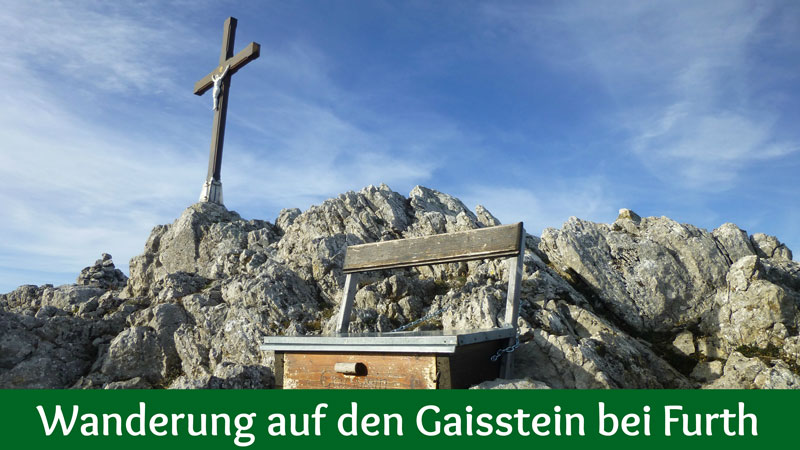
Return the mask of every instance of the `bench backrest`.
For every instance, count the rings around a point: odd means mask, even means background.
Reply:
[[[520,251],[522,232],[522,222],[510,225],[492,227],[453,233],[356,245],[347,247],[344,261],[343,272],[347,274],[375,270],[406,267],[492,258],[517,256]]]
[[[357,245],[347,247],[343,269],[347,275],[338,319],[337,332],[342,333],[348,332],[352,305],[355,295],[357,282],[352,275],[366,271],[492,258],[511,257],[508,264],[509,276],[505,321],[507,326],[516,328],[519,308],[519,292],[521,280],[524,251],[524,229],[522,222],[510,225],[483,228],[461,232]]]

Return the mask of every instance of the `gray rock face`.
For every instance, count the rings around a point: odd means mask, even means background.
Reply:
[[[790,260],[792,259],[792,252],[774,236],[766,235],[762,233],[754,233],[750,239],[752,244],[755,249],[758,256],[764,258],[776,258]]]
[[[733,224],[724,224],[712,233],[663,218],[640,218],[631,211],[623,210],[615,223],[609,226],[572,218],[559,230],[547,229],[543,234],[539,247],[562,275],[589,295],[594,307],[609,311],[611,319],[639,338],[649,340],[660,353],[684,373],[701,382],[713,382],[715,386],[794,386],[782,381],[769,381],[771,376],[789,380],[787,373],[796,373],[800,294],[797,282],[800,271],[796,262],[790,260],[791,252],[774,237],[757,234],[750,237]],[[739,349],[747,349],[758,354],[771,355],[780,369],[758,370],[760,381],[740,381],[756,371],[742,369],[729,359]],[[726,360],[733,364],[731,369],[722,374],[721,367]],[[764,364],[755,358],[747,367],[757,363]]]
[[[606,308],[628,327],[644,333],[668,332],[676,327],[696,323],[707,309],[717,288],[724,286],[729,263],[712,234],[692,226],[678,223],[667,218],[646,218],[636,221],[623,217],[610,226],[571,218],[561,230],[547,229],[543,232],[540,248],[561,273],[575,283],[584,284],[600,305]]]
[[[694,368],[690,376],[694,379],[701,382],[710,382],[715,380],[722,376],[724,367],[722,361],[717,360],[706,362],[699,362]]]
[[[681,354],[689,357],[695,353],[696,349],[693,334],[689,331],[685,331],[678,334],[672,344],[675,350]]]
[[[36,317],[29,315],[0,311],[0,386],[7,388],[62,388],[70,385],[90,368],[98,351],[98,346],[105,336],[118,332],[121,325],[112,321],[90,321],[65,314],[58,314],[47,317]]]
[[[518,350],[519,354],[514,356],[517,373],[532,377],[536,376],[553,388],[641,388],[689,388],[694,384],[655,353],[649,346],[628,335],[588,310],[575,305],[551,300],[547,302],[542,315],[547,315],[547,321],[556,326],[552,328],[544,324],[524,334],[531,339]]]
[[[730,267],[727,277],[727,289],[720,290],[716,295],[713,309],[708,313],[702,325],[705,332],[715,334],[729,351],[740,346],[753,346],[765,349],[771,346],[782,347],[786,338],[793,334],[796,335],[800,319],[798,308],[799,293],[768,281],[765,269],[758,256],[752,255],[740,259]]]
[[[756,254],[756,253],[745,231],[738,228],[735,224],[729,223],[725,223],[718,228],[712,231],[712,235],[717,242],[722,253],[727,256],[728,261],[731,263],[738,261],[740,258]]]
[[[257,348],[264,336],[278,334],[315,334],[333,330],[344,281],[341,269],[346,245],[467,230],[500,224],[482,205],[473,212],[453,196],[418,186],[406,197],[382,185],[340,195],[307,210],[283,209],[274,223],[246,219],[216,204],[194,204],[172,224],[154,227],[142,254],[132,259],[129,280],[115,268],[108,254],[82,271],[75,286],[24,286],[0,297],[0,387],[132,389],[136,388],[271,388],[273,356]],[[800,350],[798,305],[800,301],[800,265],[791,260],[791,252],[774,237],[747,233],[730,223],[710,232],[664,218],[643,218],[624,208],[613,225],[598,224],[572,218],[559,230],[547,229],[541,238],[527,235],[519,323],[521,344],[515,354],[515,379],[483,383],[479,388],[609,388],[796,387]],[[437,310],[443,313],[419,327],[454,329],[503,325],[508,272],[506,262],[495,259],[363,275],[356,296],[350,331],[389,331]]]
[[[137,377],[143,378],[152,384],[162,381],[166,376],[166,357],[160,344],[158,335],[154,329],[147,327],[136,326],[124,330],[111,341],[105,360],[101,367],[101,372],[112,380],[117,381],[127,380]]]
[[[77,279],[77,284],[97,287],[105,289],[118,289],[124,287],[127,282],[127,277],[120,270],[115,268],[111,254],[103,253],[100,259],[97,260],[94,265],[83,269]]]
[[[209,279],[225,278],[241,268],[240,260],[245,259],[251,263],[253,250],[245,252],[249,248],[267,248],[275,239],[274,227],[267,222],[258,220],[244,221],[234,212],[229,211],[222,206],[211,203],[198,203],[187,208],[174,224],[155,227],[146,243],[144,253],[132,259],[130,264],[131,280],[124,294],[129,297],[158,295],[160,286],[157,284],[168,275],[180,272],[191,274]]]
[[[800,376],[783,361],[778,359],[765,362],[758,358],[748,358],[735,351],[728,359],[724,367],[723,375],[705,387],[712,389],[800,389]]]
[[[472,389],[551,389],[546,383],[528,378],[523,379],[509,380],[498,379],[484,382],[470,388]]]

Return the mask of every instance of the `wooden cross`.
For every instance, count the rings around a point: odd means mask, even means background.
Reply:
[[[259,43],[252,42],[235,56],[233,55],[235,32],[237,24],[237,19],[230,17],[224,22],[222,47],[218,67],[195,84],[194,89],[194,94],[201,95],[216,85],[219,90],[218,97],[214,99],[215,105],[208,171],[207,177],[200,198],[200,202],[210,202],[222,205],[222,187],[220,177],[222,154],[228,99],[228,94],[230,87],[230,77],[249,62],[259,57],[260,47]],[[215,84],[215,78],[219,80]]]

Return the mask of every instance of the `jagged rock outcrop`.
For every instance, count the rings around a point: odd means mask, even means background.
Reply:
[[[749,255],[741,258],[732,265],[727,275],[727,287],[717,292],[712,310],[709,311],[701,325],[702,330],[708,334],[713,334],[722,341],[724,350],[730,351],[740,346],[753,346],[764,349],[771,347],[783,347],[786,338],[795,335],[800,324],[800,312],[798,308],[800,296],[796,290],[773,283],[767,278],[765,266],[757,255]]]
[[[237,213],[228,210],[222,206],[210,203],[198,203],[188,207],[172,225],[155,226],[145,245],[145,253],[132,259],[130,265],[131,279],[124,293],[128,297],[178,297],[188,294],[180,290],[185,283],[171,282],[166,278],[173,274],[185,274],[197,280],[225,278],[248,268],[256,267],[265,260],[254,256],[257,250],[266,249],[276,238],[274,227],[266,221],[258,220],[243,221]],[[180,288],[177,292],[160,293],[171,286]]]
[[[800,389],[800,375],[798,375],[796,367],[792,369],[785,361],[778,359],[773,359],[765,361],[756,357],[748,358],[737,352],[733,352],[726,362],[722,376],[705,387],[714,389]]]
[[[103,253],[93,266],[90,266],[83,269],[77,279],[77,284],[98,287],[106,289],[118,289],[125,286],[128,278],[123,274],[121,270],[116,269],[110,254]]]
[[[54,307],[44,306],[34,315],[4,311],[0,312],[0,386],[7,388],[59,388],[68,387],[90,369],[102,344],[123,330],[123,321],[113,316],[98,320],[88,319]]]
[[[583,285],[592,296],[625,326],[642,333],[667,332],[677,327],[696,324],[711,304],[716,289],[724,286],[730,262],[712,233],[665,218],[630,218],[623,212],[615,223],[609,226],[571,218],[561,230],[547,229],[543,232],[540,248],[546,253],[553,264],[563,275],[578,285]]]
[[[556,269],[589,297],[595,305],[609,312],[608,317],[628,332],[651,343],[676,367],[701,383],[715,380],[709,387],[793,387],[792,382],[770,381],[770,377],[789,380],[789,374],[797,372],[800,287],[798,280],[800,265],[791,260],[791,251],[774,237],[757,234],[750,237],[733,224],[725,224],[711,232],[663,218],[641,218],[628,210],[623,210],[613,225],[598,224],[571,218],[561,230],[544,230],[540,246]],[[748,351],[754,355],[747,364],[730,360],[737,351]],[[760,381],[741,382],[742,378],[757,373]],[[766,370],[764,364],[779,368]]]
[[[472,389],[551,389],[545,383],[527,378],[522,379],[506,380],[498,379],[484,382],[470,388]]]
[[[257,347],[265,335],[322,333],[333,329],[344,280],[341,268],[346,245],[458,231],[500,224],[491,213],[479,205],[473,212],[453,196],[418,186],[406,197],[382,185],[340,195],[307,210],[283,209],[273,223],[245,219],[221,206],[205,203],[192,205],[172,224],[154,227],[142,254],[132,259],[128,280],[106,255],[82,271],[75,286],[24,286],[0,297],[0,387],[149,388],[263,388],[272,386],[272,356]],[[559,230],[546,229],[541,238],[527,235],[519,323],[521,344],[515,355],[515,380],[498,380],[481,388],[607,388],[796,387],[800,348],[798,305],[800,301],[800,265],[791,260],[791,252],[774,237],[747,233],[728,223],[711,232],[663,218],[644,218],[624,209],[613,225],[599,224],[572,218]],[[469,328],[503,325],[507,276],[505,261],[492,260],[407,269],[360,279],[350,331],[389,331],[436,310],[444,313],[420,327]]]

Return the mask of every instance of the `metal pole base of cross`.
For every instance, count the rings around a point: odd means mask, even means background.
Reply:
[[[212,179],[207,179],[204,184],[201,193],[199,200],[201,202],[207,202],[219,204],[224,206],[223,201],[222,189],[222,185],[220,181]]]

